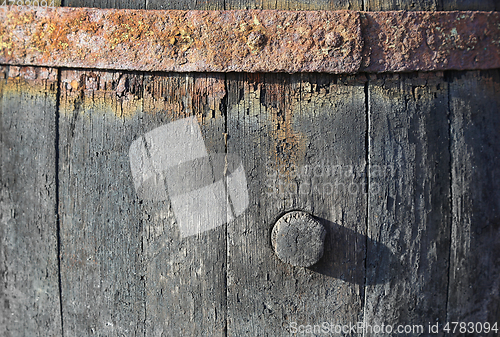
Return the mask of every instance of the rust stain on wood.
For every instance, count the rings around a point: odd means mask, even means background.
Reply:
[[[169,76],[159,75],[147,75],[144,84],[144,111],[153,114],[162,114],[166,113],[171,114],[171,118],[182,118],[187,114],[193,114],[198,116],[200,124],[204,124],[210,119],[223,117],[222,102],[226,95],[226,92],[223,74],[216,74],[204,73],[206,74],[189,75],[169,74]]]
[[[4,82],[3,91],[4,95],[9,94],[14,94],[19,92],[28,93],[34,95],[42,95],[46,96],[46,92],[47,90],[55,92],[57,85],[57,70],[52,68],[24,66],[22,67],[17,66],[0,66],[0,79]]]
[[[64,70],[61,76],[61,95],[60,110],[63,115],[68,115],[77,112],[83,115],[87,114],[91,111],[100,111],[103,113],[109,113],[119,118],[130,118],[142,110],[143,96],[142,76],[134,74],[130,74],[118,72]]]
[[[169,114],[173,118],[180,118],[186,114],[194,114],[198,116],[200,124],[208,123],[211,119],[223,117],[222,108],[222,101],[226,95],[223,74],[201,74],[195,77],[176,74],[168,76],[162,75],[155,75],[143,76],[142,74],[116,71],[82,70],[62,70],[61,75],[61,93],[60,110],[63,116],[71,116],[76,113],[85,117],[97,113],[118,119],[129,119],[145,113],[154,115],[163,114]]]
[[[289,172],[293,172],[294,168],[299,166],[306,154],[307,138],[305,134],[296,128],[296,116],[301,110],[301,98],[302,90],[301,86],[293,87],[293,84],[288,87],[282,83],[275,82],[266,84],[265,94],[266,96],[263,102],[270,119],[272,127],[270,134],[273,141],[273,145],[269,154],[269,158],[275,162],[277,171],[281,177],[285,177],[287,181],[290,179]],[[272,101],[276,100],[277,104]]]
[[[240,98],[237,103],[229,107],[230,115],[238,111],[245,115],[239,117],[245,120],[248,128],[245,132],[249,135],[256,134],[264,134],[268,136],[271,142],[265,150],[266,158],[273,163],[273,169],[282,177],[288,178],[288,173],[301,164],[305,155],[308,141],[306,135],[302,132],[298,131],[296,123],[296,115],[300,113],[301,92],[300,83],[284,83],[280,81],[273,81],[261,74],[246,74]],[[255,146],[259,147],[263,144],[256,143]]]
[[[222,100],[226,97],[225,80],[223,74],[205,74],[194,79],[194,87],[192,101],[194,112],[197,113],[202,112],[206,107],[211,113],[212,117],[218,116],[222,117],[223,112],[222,105]],[[203,124],[203,120],[199,122]]]

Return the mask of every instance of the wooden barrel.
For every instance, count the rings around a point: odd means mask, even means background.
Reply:
[[[457,335],[466,332],[484,336],[497,336],[500,323],[500,78],[499,70],[336,75],[317,73],[156,73],[8,66],[0,67],[0,183],[0,336],[285,336],[303,333],[313,335]],[[243,213],[227,223],[183,237],[171,199],[139,198],[130,164],[130,145],[154,129],[194,115],[208,153],[232,153],[242,158],[249,203]],[[380,1],[376,0],[252,1],[113,1],[68,0],[66,6],[161,9],[407,10],[499,10],[496,1]],[[311,214],[326,230],[323,256],[311,267],[295,267],[278,259],[271,243],[271,230],[280,216],[293,209]]]

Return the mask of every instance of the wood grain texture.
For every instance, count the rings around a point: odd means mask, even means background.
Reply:
[[[62,212],[78,219],[87,216],[91,199],[99,209],[107,208],[103,216],[112,221],[109,231],[98,226],[105,220],[100,216],[92,217],[89,231],[96,234],[89,238],[76,227],[64,228],[66,244],[64,250],[66,255],[74,255],[83,263],[82,255],[98,256],[94,251],[108,251],[110,256],[120,257],[120,261],[102,259],[87,267],[69,268],[74,262],[64,263],[64,287],[69,293],[63,307],[67,310],[67,330],[75,334],[132,335],[160,336],[193,335],[224,336],[226,327],[226,241],[225,226],[185,239],[179,238],[179,229],[169,200],[154,202],[139,200],[135,193],[126,161],[131,141],[152,129],[178,119],[195,114],[199,117],[208,152],[224,152],[225,119],[222,113],[222,101],[225,96],[224,75],[199,74],[195,76],[187,74],[148,74],[142,83],[142,76],[108,72],[68,72],[63,79],[63,87],[69,90],[64,106],[69,119],[62,119],[61,135],[71,132],[72,136],[61,140],[61,144],[70,143],[75,152],[68,160],[76,162],[85,192],[77,204],[88,207],[75,209],[74,202],[66,199],[65,205],[70,208]],[[188,9],[185,4],[148,2],[147,9]],[[82,151],[90,147],[91,155],[95,150],[104,147],[113,158],[92,159],[92,155],[86,157]],[[115,198],[108,201],[100,200],[103,188],[112,183]],[[71,194],[79,187],[72,183],[64,193]],[[219,9],[213,1],[207,9]],[[106,293],[113,293],[115,300],[111,301]],[[83,293],[89,295],[82,299],[77,296]],[[75,142],[71,137],[77,135],[79,140]],[[110,234],[118,239],[109,241]],[[105,283],[109,289],[97,286]],[[196,5],[189,9],[203,9]],[[80,122],[82,111],[86,117]],[[85,145],[85,139],[90,140],[90,145]],[[104,264],[107,272],[101,273]],[[98,161],[92,165],[87,160]],[[104,4],[93,4],[99,8]],[[119,237],[128,238],[120,242]]]
[[[0,79],[0,257],[0,335],[8,337],[21,336],[61,336],[61,321],[59,295],[56,211],[55,142],[56,90],[57,72],[53,69],[25,67],[10,67],[9,71],[1,66]]]
[[[224,0],[176,0],[172,1],[162,0],[146,0],[146,9],[150,9],[167,10],[171,9],[174,10],[224,10]]]
[[[130,171],[128,152],[130,144],[139,131],[142,102],[142,75],[92,71],[68,71],[62,71],[59,128],[60,137],[59,142],[60,163],[59,167],[60,219],[62,251],[61,276],[65,336],[87,336],[91,335],[110,336],[144,336],[145,326],[144,286],[141,208],[135,194]]]
[[[65,336],[290,336],[290,323],[307,324],[363,322],[371,324],[424,324],[437,321],[500,321],[499,222],[498,147],[499,71],[459,73],[451,76],[450,88],[441,74],[375,76],[369,79],[318,74],[149,74],[62,70],[59,127],[59,170],[62,298]],[[54,70],[42,74],[43,84],[33,85],[31,72],[12,67],[11,78],[0,82],[1,179],[0,210],[0,334],[7,336],[61,336],[57,261],[56,188],[56,82]],[[128,153],[131,141],[159,126],[195,114],[209,152],[230,152],[243,158],[251,204],[244,214],[231,223],[182,240],[170,200],[152,202],[139,199],[132,183]],[[302,1],[161,1],[67,0],[64,5],[109,8],[187,9],[408,10],[499,10],[495,1],[380,1],[376,0]],[[327,230],[325,254],[318,264],[310,268],[294,268],[279,261],[272,250],[269,234],[278,215],[296,208],[315,214]],[[227,149],[224,143],[224,133],[229,134]]]
[[[379,11],[396,10],[431,11],[440,10],[440,0],[381,0],[364,0],[365,6],[365,10],[370,11]]]
[[[179,226],[172,203],[168,200],[153,202],[147,201],[141,204],[144,230],[143,239],[146,299],[146,336],[225,336],[226,326],[226,227],[222,225],[208,231],[184,238],[180,237]],[[163,75],[146,75],[144,87],[144,113],[140,123],[141,133],[147,132],[161,125],[193,115],[197,117],[208,153],[225,153],[224,133],[225,129],[225,118],[221,109],[222,100],[225,96],[224,75],[220,74],[173,74]],[[208,203],[205,207],[215,207]],[[184,141],[179,138],[179,144]]]
[[[494,0],[416,0],[364,0],[364,10],[371,11],[403,10],[416,11],[432,11],[439,10],[437,11],[462,10],[474,10],[481,11],[498,10],[499,8],[498,2]]]
[[[440,10],[468,10],[487,11],[500,10],[500,5],[498,1],[494,0],[441,0],[442,2]]]
[[[366,215],[365,153],[366,116],[364,102],[364,82],[358,78],[340,78],[322,75],[284,75],[280,74],[236,75],[228,77],[228,130],[229,136],[228,153],[235,153],[243,158],[250,195],[250,206],[243,216],[228,225],[228,336],[284,336],[293,331],[293,323],[306,324],[357,322],[362,316]],[[325,254],[318,264],[310,268],[295,268],[280,261],[273,252],[270,241],[271,230],[279,214],[295,209],[309,212],[320,220],[327,230]]]
[[[365,321],[369,325],[394,324],[425,324],[445,321],[449,261],[451,210],[449,138],[447,104],[447,91],[442,74],[429,73],[417,75],[383,75],[371,78],[369,89],[369,184],[368,237],[387,246],[390,250],[383,252],[378,245],[367,245],[367,283],[375,284],[366,288]],[[391,262],[390,253],[395,255]]]
[[[340,10],[344,9],[355,10],[363,10],[363,0],[308,0],[304,1],[296,0],[280,0],[276,1],[262,0],[226,0],[224,2],[226,10],[243,9],[268,9],[291,10]]]
[[[65,318],[65,332],[69,335],[106,335],[110,336],[161,335],[224,335],[226,317],[225,227],[221,227],[194,237],[182,239],[169,200],[151,202],[139,199],[134,189],[129,162],[129,148],[133,140],[151,130],[172,121],[195,114],[199,116],[206,147],[211,152],[224,152],[224,120],[221,110],[221,101],[225,95],[223,76],[206,74],[196,75],[147,75],[143,82],[143,75],[114,72],[69,71],[62,72],[60,135],[61,167],[60,171],[63,303]]]
[[[147,0],[61,0],[63,1],[62,5],[68,7],[81,7],[104,8],[129,9],[146,9]]]
[[[500,220],[500,184],[498,178],[500,174],[500,74],[497,70],[488,72],[477,72],[457,73],[450,79],[450,104],[453,208],[452,244],[448,312],[448,321],[477,322],[500,322]],[[498,335],[492,331],[488,336]]]
[[[381,11],[390,10],[499,10],[499,4],[494,0],[477,0],[473,1],[467,0],[370,0],[310,0],[306,1],[290,0],[271,1],[267,0],[233,0],[225,1],[219,0],[215,1],[179,0],[174,1],[158,0],[129,0],[125,1],[111,0],[63,0],[63,6],[76,7],[115,8],[146,9],[216,10],[253,9],[277,9],[300,10],[340,10],[344,9],[353,10]],[[55,0],[56,6],[61,6],[61,0]]]

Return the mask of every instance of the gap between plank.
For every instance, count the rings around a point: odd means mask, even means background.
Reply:
[[[59,152],[59,142],[60,136],[59,132],[60,116],[61,87],[62,83],[61,78],[62,69],[57,69],[57,80],[55,118],[55,168],[55,215],[56,225],[57,247],[58,282],[60,315],[61,323],[61,333],[64,337],[64,318],[63,311],[62,288],[61,256],[61,227],[59,207],[60,205],[60,192],[59,187],[60,183],[59,178],[60,159]]]
[[[367,270],[368,248],[369,224],[370,206],[370,199],[369,194],[370,190],[369,186],[370,182],[370,118],[370,109],[369,78],[368,75],[364,87],[365,106],[366,124],[365,142],[366,154],[365,162],[366,172],[366,223],[365,221],[366,229],[365,241],[364,278],[364,287],[363,316],[363,322],[366,323],[367,289]],[[363,331],[363,337],[365,336],[365,328]]]
[[[454,181],[453,166],[453,156],[452,145],[453,147],[452,128],[453,116],[451,106],[451,102],[450,83],[452,80],[452,76],[451,72],[445,72],[444,78],[446,82],[447,86],[447,101],[448,133],[448,148],[450,157],[449,176],[450,183],[449,187],[450,193],[450,197],[449,202],[451,203],[450,208],[450,218],[449,241],[450,239],[449,246],[448,269],[447,276],[448,274],[448,280],[446,297],[445,310],[445,320],[448,321],[448,313],[450,293],[451,274],[452,254],[453,222],[454,214],[453,185]]]
[[[224,316],[224,336],[227,337],[228,335],[228,318],[227,320],[229,310],[228,305],[228,298],[229,294],[228,285],[228,255],[229,251],[228,242],[228,228],[229,224],[227,221],[225,228],[225,247],[226,251],[225,258],[225,290],[226,294],[225,299],[225,307],[226,311]],[[228,106],[228,79],[227,74],[224,74],[224,86],[225,94],[221,101],[221,111],[224,115],[224,134],[226,163],[227,163],[228,145],[227,141],[229,140],[228,129],[228,115],[229,111]],[[226,195],[228,195],[227,186],[227,182],[225,185],[226,191]],[[225,7],[225,0],[224,2],[224,9]],[[227,181],[225,176],[226,183]]]

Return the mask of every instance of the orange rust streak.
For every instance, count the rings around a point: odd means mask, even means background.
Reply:
[[[238,10],[234,11],[183,11],[177,10],[161,11],[76,8],[41,8],[33,10],[7,6],[0,8],[0,63],[18,65],[31,65],[55,67],[76,67],[123,70],[191,72],[322,72],[333,73],[421,71],[453,69],[459,70],[500,68],[500,12],[386,12]]]
[[[297,72],[302,71],[355,72],[359,67],[359,57],[362,46],[359,28],[359,13],[346,11],[317,12],[263,11],[159,11],[71,8],[54,8],[31,10],[22,10],[12,7],[0,9],[0,17],[4,23],[0,25],[4,41],[0,55],[0,62],[11,64],[33,64],[37,65],[149,71],[208,72],[242,71],[253,72]],[[327,46],[324,37],[332,32],[341,36],[346,43],[342,48]],[[16,29],[17,34],[9,34]]]

